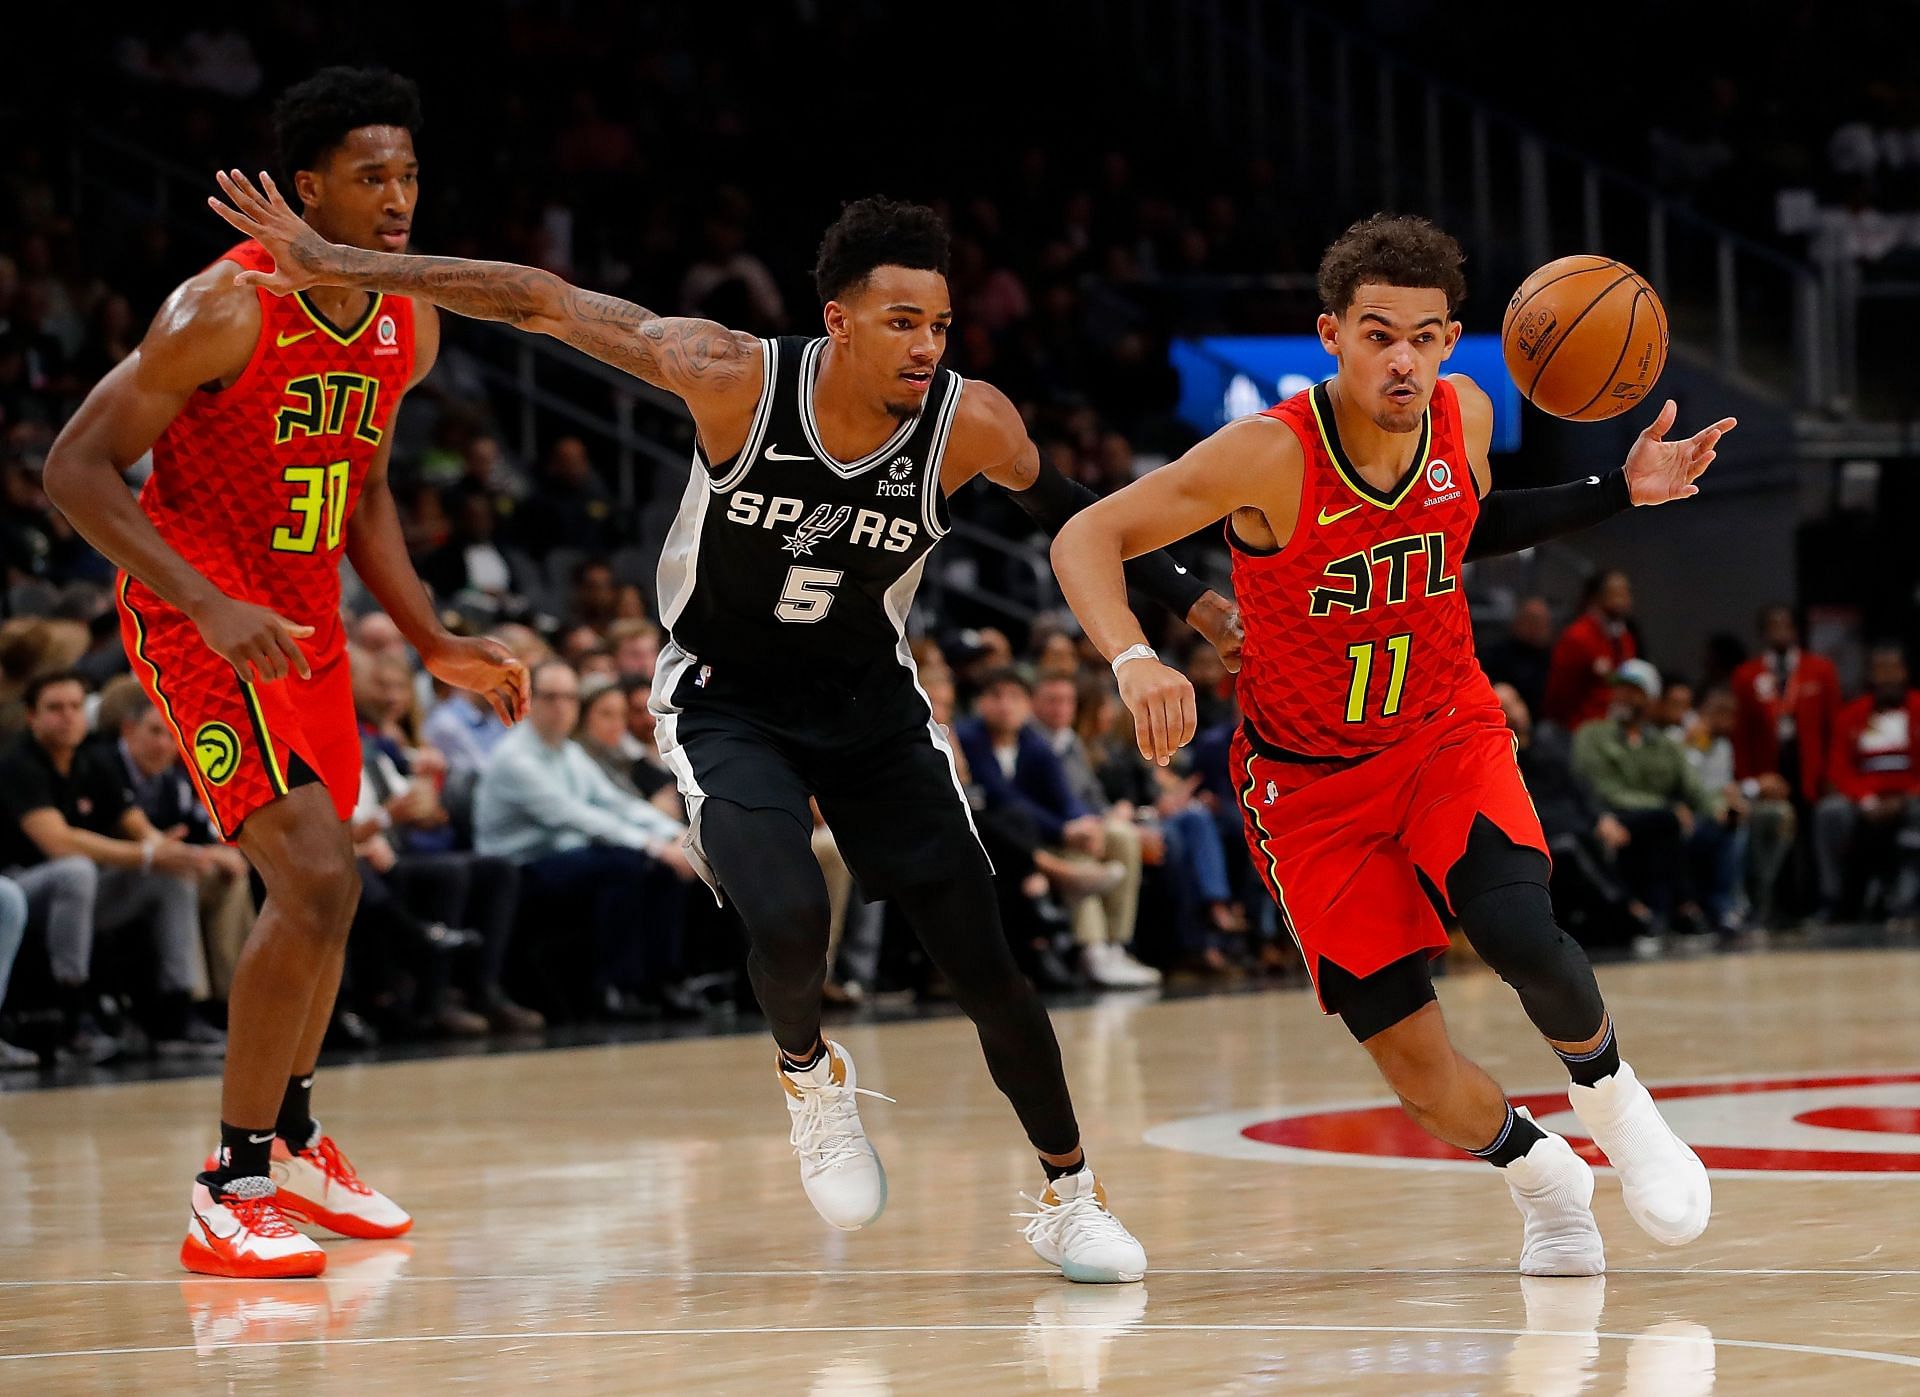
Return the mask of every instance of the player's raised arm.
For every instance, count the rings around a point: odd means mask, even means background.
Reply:
[[[1257,511],[1281,543],[1290,534],[1300,495],[1302,459],[1297,439],[1286,426],[1261,418],[1232,423],[1179,458],[1075,514],[1056,535],[1051,554],[1057,581],[1088,636],[1114,666],[1122,697],[1134,715],[1142,755],[1163,765],[1193,736],[1196,721],[1192,688],[1183,674],[1157,662],[1126,602],[1126,561],[1166,546],[1239,510]]]
[[[1716,457],[1718,440],[1737,426],[1736,418],[1721,419],[1682,442],[1664,440],[1677,416],[1677,405],[1670,399],[1656,419],[1638,436],[1621,468],[1560,485],[1492,492],[1489,454],[1494,412],[1488,395],[1463,374],[1448,378],[1457,395],[1475,483],[1483,498],[1465,558],[1467,562],[1521,551],[1595,525],[1634,506],[1652,506],[1692,497],[1699,492],[1698,480]]]
[[[1088,487],[1069,479],[1041,458],[1016,408],[999,389],[978,380],[969,382],[957,418],[941,486],[950,495],[977,474],[1014,493],[1017,504],[1050,536],[1057,536],[1070,519],[1099,499]],[[1202,634],[1220,653],[1229,671],[1237,671],[1242,637],[1238,612],[1231,602],[1206,587],[1156,545],[1155,550],[1128,561],[1124,572],[1127,583],[1159,602]]]
[[[231,204],[209,197],[209,205],[232,226],[261,243],[276,260],[274,272],[242,272],[235,280],[284,295],[317,284],[415,296],[463,316],[506,322],[524,330],[549,335],[686,400],[696,413],[742,403],[749,414],[761,390],[760,340],[704,319],[663,316],[620,298],[577,288],[549,271],[510,263],[375,252],[328,242],[287,205],[269,175],[261,173],[259,189],[238,170],[215,175]]]

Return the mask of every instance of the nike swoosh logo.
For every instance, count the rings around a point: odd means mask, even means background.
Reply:
[[[794,455],[780,452],[776,447],[768,447],[762,453],[765,459],[780,461],[812,461],[816,459],[813,455],[809,454]]]
[[[270,1132],[263,1135],[257,1135],[249,1134],[248,1138],[249,1142],[254,1144],[267,1143],[271,1142],[274,1137],[274,1132]]]
[[[1361,505],[1357,504],[1336,513],[1330,513],[1323,507],[1318,516],[1318,523],[1323,527],[1339,521],[1361,508]]]
[[[276,346],[283,348],[310,336],[316,332],[311,329],[293,334],[281,333],[276,338]]]
[[[202,1228],[210,1237],[224,1241],[231,1240],[239,1235],[244,1225],[235,1219],[230,1230],[224,1233],[217,1230],[206,1216],[193,1209],[191,1214],[199,1223]]]

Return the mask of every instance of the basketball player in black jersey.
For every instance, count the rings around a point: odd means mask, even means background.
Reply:
[[[414,295],[452,311],[551,335],[683,398],[698,427],[694,469],[659,567],[659,601],[671,636],[653,689],[660,743],[689,806],[690,852],[712,886],[738,909],[750,933],[749,973],[774,1035],[805,1191],[825,1220],[850,1231],[875,1221],[885,1206],[885,1175],[858,1119],[853,1061],[819,1032],[829,917],[826,888],[810,849],[808,797],[814,797],[866,895],[899,904],[976,1026],[993,1079],[1014,1105],[1049,1177],[1026,1232],[1037,1253],[1075,1281],[1116,1282],[1143,1276],[1146,1254],[1113,1216],[1084,1156],[1051,1023],[1008,951],[983,853],[946,739],[934,724],[906,645],[905,618],[929,550],[948,529],[947,498],[979,474],[1009,489],[1051,533],[1094,496],[1043,466],[1016,410],[1000,391],[940,367],[951,322],[947,231],[930,209],[873,198],[849,205],[823,239],[814,278],[824,305],[825,337],[763,340],[704,320],[664,317],[620,299],[577,289],[549,272],[502,263],[364,253],[324,242],[286,206],[265,174],[259,191],[236,170],[218,178],[232,206],[210,199],[215,211],[275,254],[276,272],[246,277],[283,295],[316,283]],[[1158,553],[1128,565],[1135,584],[1185,617],[1236,664],[1239,622],[1231,606]]]

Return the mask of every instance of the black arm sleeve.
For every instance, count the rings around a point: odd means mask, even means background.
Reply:
[[[1129,586],[1158,601],[1183,622],[1193,606],[1209,589],[1161,549],[1126,562],[1125,571]],[[1015,501],[1050,537],[1057,534],[1067,520],[1100,498],[1087,487],[1064,476],[1042,458],[1036,480],[1027,490],[1012,493]]]
[[[1593,477],[1567,484],[1534,489],[1491,491],[1482,501],[1466,553],[1466,562],[1516,552],[1602,522],[1632,506],[1624,471],[1616,470],[1604,477]]]

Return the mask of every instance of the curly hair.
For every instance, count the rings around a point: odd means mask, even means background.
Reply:
[[[275,105],[271,116],[281,168],[289,180],[296,171],[314,169],[355,130],[367,126],[397,126],[417,135],[423,122],[418,88],[411,80],[383,69],[335,66],[322,69],[285,91]]]
[[[815,286],[823,304],[861,287],[877,267],[898,266],[947,274],[950,262],[950,236],[945,223],[932,208],[876,196],[848,203],[823,237],[814,268]]]
[[[1455,318],[1466,296],[1466,284],[1461,268],[1466,256],[1457,241],[1431,221],[1419,216],[1378,213],[1351,225],[1324,253],[1317,272],[1317,288],[1326,311],[1338,317],[1349,309],[1361,284],[1438,289],[1446,295],[1449,319]]]

